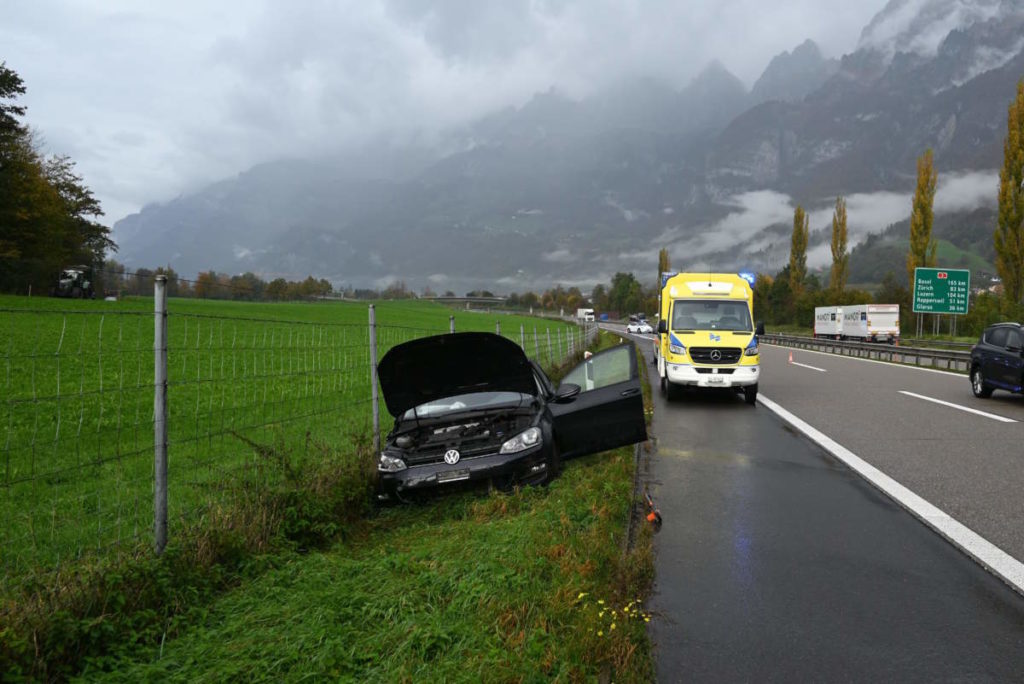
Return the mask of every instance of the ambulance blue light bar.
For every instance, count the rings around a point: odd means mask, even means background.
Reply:
[[[756,279],[756,275],[752,273],[746,272],[741,272],[736,275],[746,280],[752,287],[755,285]]]

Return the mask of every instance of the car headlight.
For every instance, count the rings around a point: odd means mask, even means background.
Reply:
[[[378,465],[378,470],[382,472],[397,472],[405,469],[408,467],[401,458],[391,456],[385,453],[381,453]]]
[[[755,356],[759,354],[759,348],[756,344],[752,346],[748,346],[745,350],[745,355],[750,356]]]
[[[509,440],[502,444],[499,453],[503,454],[516,453],[532,447],[541,443],[541,430],[537,427],[531,427]]]
[[[669,346],[669,350],[672,354],[681,355],[685,355],[685,347],[680,345],[670,344]]]

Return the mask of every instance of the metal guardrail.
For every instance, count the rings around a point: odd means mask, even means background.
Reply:
[[[969,351],[974,346],[975,342],[962,342],[947,340],[921,339],[905,338],[902,342],[911,347],[929,348],[933,347],[956,349]]]
[[[798,336],[773,334],[766,334],[759,337],[765,343],[837,354],[917,366],[967,373],[970,366],[970,353],[966,351],[935,349],[890,345],[882,343],[870,343]]]

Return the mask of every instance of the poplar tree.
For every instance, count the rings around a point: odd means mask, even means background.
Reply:
[[[1009,106],[1007,126],[1007,136],[1004,146],[1004,162],[1000,174],[997,226],[994,236],[997,270],[1003,284],[1005,300],[1012,305],[1020,304],[1024,295],[1024,79],[1018,83],[1015,100]]]
[[[667,248],[661,248],[659,252],[658,263],[658,274],[656,284],[656,288],[660,290],[662,273],[668,272],[671,268],[669,254]]]
[[[802,207],[798,205],[795,210],[792,236],[791,241],[791,251],[789,264],[790,270],[790,284],[793,295],[797,296],[801,293],[806,275],[806,255],[809,238],[809,218]]]
[[[847,278],[849,255],[847,251],[847,212],[845,199],[841,196],[837,198],[832,220],[832,240],[831,244],[832,262],[832,268],[830,276],[830,287],[835,293],[840,293],[844,290]]]
[[[911,293],[914,286],[914,270],[918,267],[930,267],[935,265],[936,242],[932,237],[933,215],[933,205],[937,179],[933,163],[933,151],[929,148],[917,161],[917,182],[913,199],[910,221],[910,241],[907,259],[907,269]]]

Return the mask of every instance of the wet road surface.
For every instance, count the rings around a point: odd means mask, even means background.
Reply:
[[[659,681],[1024,681],[1024,599],[761,406],[748,407],[736,393],[691,393],[670,404],[656,391],[652,433],[657,442],[643,474],[665,521],[655,540],[656,574],[651,629]]]
[[[1024,396],[997,391],[989,400],[973,397],[967,377],[835,355],[763,345],[761,390],[773,400],[1019,560],[1024,560]],[[787,363],[791,353],[795,363]]]

